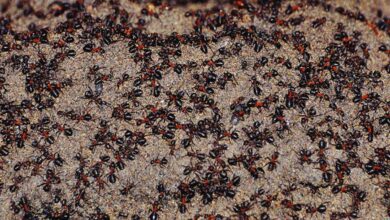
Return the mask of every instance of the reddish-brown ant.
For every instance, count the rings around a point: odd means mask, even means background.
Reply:
[[[268,158],[268,160],[271,160],[265,165],[267,165],[267,169],[270,171],[272,171],[276,169],[277,167],[278,162],[279,164],[278,160],[279,156],[279,152],[274,152],[271,157],[272,158]]]

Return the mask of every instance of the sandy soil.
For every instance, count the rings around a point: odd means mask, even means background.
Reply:
[[[145,220],[156,212],[160,219],[207,219],[219,215],[227,219],[262,219],[266,212],[270,219],[343,219],[355,211],[359,219],[389,219],[390,202],[389,197],[389,124],[380,124],[380,117],[389,117],[389,73],[385,66],[390,63],[389,54],[390,43],[389,32],[368,26],[390,14],[390,8],[386,1],[334,1],[330,13],[319,6],[299,5],[302,1],[289,1],[282,4],[277,25],[239,8],[241,15],[233,18],[232,22],[243,28],[256,27],[256,34],[262,32],[277,37],[279,33],[288,35],[290,40],[284,41],[279,36],[280,49],[263,40],[263,48],[258,52],[242,36],[224,37],[215,42],[209,41],[207,54],[203,53],[199,45],[181,44],[181,56],[169,55],[171,64],[162,69],[162,80],[145,79],[140,87],[133,85],[138,78],[145,75],[155,65],[162,65],[163,59],[157,54],[165,48],[174,52],[178,48],[163,46],[150,47],[152,61],[148,64],[134,61],[134,53],[129,52],[129,40],[114,36],[112,45],[101,45],[104,54],[86,52],[82,49],[88,41],[79,37],[86,28],[71,31],[76,41],[54,50],[53,43],[65,36],[54,31],[59,23],[66,21],[65,14],[57,17],[49,14],[42,20],[33,15],[23,16],[12,0],[9,9],[0,16],[12,18],[12,31],[25,32],[32,21],[39,28],[49,27],[48,44],[31,43],[20,50],[0,52],[0,67],[4,68],[5,83],[1,95],[1,150],[8,150],[0,158],[0,213],[1,219],[29,219],[28,214],[44,219],[48,207],[52,208],[52,217],[67,214],[73,219],[131,219],[137,215]],[[196,16],[185,17],[187,10],[211,10],[215,5],[229,14],[235,6],[229,3],[219,4],[213,2],[166,7],[131,1],[119,1],[129,14],[129,21],[135,26],[139,18],[145,19],[144,33],[156,33],[165,40],[173,32],[180,34],[192,34]],[[310,94],[305,108],[285,108],[281,121],[274,123],[272,117],[278,107],[286,105],[285,96],[294,90],[298,96],[310,92],[310,86],[298,87],[302,74],[299,66],[303,62],[315,67],[311,83],[329,82],[329,88],[319,86],[321,94],[330,96],[330,100]],[[47,81],[59,83],[71,78],[72,86],[62,88],[52,107],[39,111],[33,93],[41,93],[44,100],[53,99],[46,88],[30,93],[26,92],[26,77],[41,75],[52,77]],[[218,138],[207,129],[207,139],[194,134],[191,146],[185,149],[181,144],[182,140],[189,137],[188,129],[179,129],[186,124],[199,125],[199,121],[206,119],[212,121],[215,114],[211,108],[218,109],[221,120],[215,126],[225,130],[223,138]],[[169,120],[165,118],[155,120],[152,125],[164,130],[154,135],[151,126],[137,125],[137,120],[145,120],[149,114],[163,108],[175,115],[174,144],[162,135],[168,131]],[[332,42],[345,46],[350,42],[357,43],[356,52],[347,52],[341,55],[333,69],[321,67],[321,61]],[[240,98],[243,107],[251,98],[261,101],[276,95],[279,100],[270,103],[268,108],[252,107],[250,113],[236,117],[241,107],[231,108]],[[223,169],[231,182],[234,176],[240,176],[239,186],[229,186],[235,193],[234,199],[215,194],[217,184],[226,187],[219,176]],[[37,66],[43,56],[49,62],[55,55],[71,49],[75,50],[76,57],[64,57],[55,71],[51,72]],[[249,145],[245,129],[251,129],[255,121],[260,122],[259,133],[254,135],[261,139],[268,130],[275,141],[262,140],[263,146],[258,148]],[[180,213],[178,207],[187,195],[179,190],[180,183],[189,184],[192,179],[199,181],[195,197],[186,202],[186,213]],[[202,111],[184,112],[185,107],[196,108],[191,99],[191,93],[205,94],[216,102]],[[85,11],[96,17],[103,18],[114,11],[107,1],[93,8],[93,1],[85,1]],[[260,157],[252,160],[251,168],[262,168],[258,178],[254,178],[244,164],[229,165],[228,160],[243,154],[247,159],[256,154]],[[225,89],[220,89],[216,83],[204,84],[202,75],[214,72],[221,80],[226,72],[231,73],[234,79],[227,82]],[[308,63],[291,39],[297,31],[303,32],[310,58]],[[102,92],[98,97],[108,104],[100,106],[95,102],[85,98],[85,91],[101,89],[95,82],[100,77],[103,82]],[[365,23],[334,12],[337,5],[353,12],[361,11],[367,17]],[[33,100],[31,108],[11,113],[6,113],[6,102],[18,105],[25,99]],[[354,104],[353,86],[359,87],[362,95],[376,93],[380,96],[376,109],[371,108],[376,99],[369,96]],[[373,125],[373,142],[368,141],[369,132],[359,117],[363,105],[370,105],[366,122]],[[29,55],[28,67],[30,72],[25,74],[19,66],[12,64],[12,56],[16,55]],[[72,110],[79,115],[88,113],[92,115],[92,121],[72,120],[58,112]],[[124,103],[130,106],[123,110],[132,114],[129,121],[112,117],[115,108]],[[170,102],[170,97],[166,92],[173,92],[184,91],[182,110]],[[28,1],[35,10],[49,12],[51,1]],[[136,137],[125,139],[125,130],[145,133],[146,145],[139,144]],[[366,168],[370,160],[375,161],[385,170],[370,176]],[[366,65],[361,69],[356,69],[345,60],[363,56]],[[344,30],[350,37],[337,42],[334,37],[340,22],[344,25]],[[214,191],[214,197],[210,204],[204,204],[202,197],[204,188]],[[191,61],[196,62],[198,67],[185,67],[180,75],[175,72],[173,64],[187,65]],[[68,136],[51,127],[57,123],[73,130],[73,134]],[[344,81],[343,100],[336,100],[335,87]],[[324,213],[308,213],[306,209],[324,204],[327,208]],[[89,185],[83,184],[81,178],[78,185],[76,175],[82,166]],[[127,94],[137,88],[143,90],[143,96],[131,100]],[[305,20],[299,25],[279,25],[300,16]],[[17,147],[15,140],[27,130],[24,147]],[[197,165],[202,167],[188,175],[183,175],[184,167]],[[22,43],[9,34],[1,36],[2,42]],[[377,83],[370,77],[361,77],[378,70],[382,75]],[[299,160],[302,149],[313,153],[305,163]],[[216,159],[209,155],[212,149],[227,146]],[[140,14],[142,7],[159,14],[158,18]],[[269,165],[275,152],[279,153],[275,170],[270,170]],[[312,21],[326,17],[326,22],[318,28],[312,28]],[[323,157],[320,153],[318,145],[321,139],[328,143]],[[191,151],[207,155],[204,160],[188,157]],[[258,96],[253,93],[253,76],[262,91]],[[161,86],[160,97],[153,96],[153,82]],[[92,147],[99,131],[107,139]],[[110,167],[110,163],[124,160],[124,169]],[[275,194],[275,199],[269,209],[261,204]],[[216,92],[209,95],[197,87],[203,84]],[[15,121],[23,116],[29,119],[29,125],[19,125]],[[324,182],[322,174],[327,170],[332,174],[331,182]],[[299,6],[291,15],[284,14],[288,5]],[[317,129],[317,135],[312,141],[307,134],[312,127]],[[167,165],[152,164],[152,160],[167,158]],[[203,34],[210,37],[216,33],[203,26]],[[327,163],[328,169],[322,170],[319,162],[322,157]],[[101,166],[99,178],[93,175],[95,165]],[[88,74],[95,64],[101,68],[94,75]],[[45,192],[42,185],[45,181],[51,185],[50,192]],[[307,183],[318,186],[318,192],[312,193]],[[264,189],[264,194],[251,200],[258,189]],[[334,132],[334,136],[319,137],[329,129]],[[157,189],[158,184],[164,184],[166,191],[160,194]],[[368,57],[360,47],[363,42],[367,44]],[[268,63],[262,66],[258,64],[262,57],[268,58]],[[118,85],[124,73],[129,75],[128,80]],[[122,196],[121,189],[130,185],[128,194]],[[237,211],[237,205],[246,202],[249,206]],[[382,148],[388,151],[381,157],[375,152]],[[283,122],[289,127],[286,131],[278,132]],[[117,181],[110,184],[109,177],[114,172]],[[208,183],[205,176],[208,171],[214,174]],[[237,131],[239,139],[230,138],[232,131]],[[309,116],[309,108],[315,108],[316,116]],[[42,125],[43,117],[50,117],[50,123]],[[48,144],[47,136],[54,136],[54,144]],[[331,193],[334,187],[341,187],[341,193]],[[333,111],[329,106],[333,101],[339,107]],[[261,14],[267,18],[271,13],[265,9]],[[125,157],[137,150],[133,160]],[[15,139],[7,144],[8,132]],[[236,55],[237,43],[243,44],[242,48]],[[77,154],[86,159],[84,163],[76,159]],[[293,210],[293,204],[300,204],[301,210]],[[382,45],[388,46],[386,52],[377,49]],[[55,175],[48,178],[47,170],[53,170]],[[215,66],[218,59],[223,60],[223,66]],[[103,119],[109,123],[105,128],[100,125]],[[363,81],[362,85],[356,84],[355,76]],[[109,161],[102,162],[102,156],[110,156]],[[93,39],[98,48],[102,39]],[[41,124],[41,129],[34,129],[32,124]],[[379,7],[383,12],[382,18],[377,16]],[[354,140],[358,142],[358,146],[347,145]],[[341,161],[345,162],[340,171],[337,164]],[[292,185],[297,187],[290,192],[285,190]],[[14,193],[10,188],[16,184],[18,188]],[[219,52],[222,47],[226,48],[227,54]],[[200,82],[193,78],[196,74],[200,75]],[[124,144],[118,142],[118,137],[126,140]],[[104,181],[102,188],[98,187],[99,180]],[[362,192],[366,194],[365,198],[358,200]],[[343,144],[344,149],[338,149],[337,143]],[[5,121],[11,118],[12,123],[8,126]],[[60,166],[58,160],[58,156],[64,159]],[[20,170],[15,170],[17,164],[22,164]],[[41,147],[33,146],[36,139]],[[286,63],[288,59],[292,65],[290,69]],[[329,115],[333,121],[324,121]],[[43,157],[41,165],[35,162]],[[27,197],[28,203],[20,202]],[[80,200],[82,192],[86,198]],[[20,183],[15,179],[22,176]],[[340,70],[347,72],[345,77]],[[278,75],[271,76],[274,70]]]

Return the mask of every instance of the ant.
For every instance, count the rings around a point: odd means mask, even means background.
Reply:
[[[158,203],[156,202],[155,201],[152,205],[151,214],[149,216],[149,220],[158,220],[159,218],[158,211],[162,210],[161,209]]]
[[[277,167],[278,162],[279,164],[278,160],[279,156],[279,152],[275,151],[272,155],[271,158],[269,158],[267,157],[268,160],[271,160],[266,164],[267,166],[268,171],[274,171]]]
[[[160,159],[158,158],[154,158],[156,159],[151,160],[150,164],[153,165],[159,165],[160,167],[164,167],[168,164],[168,160],[164,157]]]
[[[129,74],[125,73],[123,75],[122,73],[122,78],[118,80],[117,84],[116,85],[118,89],[123,85],[124,85],[125,82],[129,81],[130,77]]]
[[[301,165],[306,164],[304,163],[311,164],[312,162],[312,161],[310,157],[311,157],[313,153],[309,150],[305,149],[301,149],[298,154],[299,156],[299,160]]]
[[[119,190],[121,195],[126,196],[130,194],[128,193],[130,193],[133,188],[134,190],[135,184],[132,182],[128,181],[126,185]]]
[[[193,172],[201,171],[203,168],[201,164],[201,162],[199,162],[194,166],[185,166],[185,168],[183,172],[184,175],[186,176]]]
[[[257,77],[253,76],[251,78],[251,86],[253,90],[254,95],[259,96],[262,94],[262,90],[259,85],[260,85],[260,82],[255,78]]]
[[[276,195],[267,194],[265,199],[261,200],[260,204],[262,205],[260,206],[267,208],[267,209],[271,207],[272,203],[272,202],[277,200],[277,196],[279,195],[275,194]]]
[[[259,188],[257,189],[256,189],[255,193],[250,196],[250,201],[256,201],[256,203],[258,199],[265,193],[264,189],[260,188]]]
[[[315,19],[312,23],[312,27],[314,28],[318,28],[326,23],[326,19],[327,21],[326,17],[323,17]]]
[[[317,207],[309,205],[306,206],[306,213],[307,213],[312,215],[318,212],[318,213],[322,214],[326,212],[327,208],[325,205],[326,204],[321,204]]]
[[[249,219],[247,212],[251,210],[254,204],[247,201],[240,203],[233,206],[233,211],[237,214],[233,216],[236,217],[238,217],[240,219],[245,220]]]
[[[89,100],[88,105],[90,105],[90,103],[94,103],[100,108],[104,106],[109,106],[109,103],[108,103],[100,98],[101,92],[102,91],[97,90],[94,92],[90,87],[89,90],[88,90],[84,93],[84,97],[82,98]]]
[[[281,205],[285,208],[290,209],[294,211],[301,211],[302,209],[302,205],[298,203],[293,203],[293,201],[291,200],[285,199],[281,201]]]

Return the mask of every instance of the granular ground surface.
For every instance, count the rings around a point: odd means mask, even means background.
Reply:
[[[390,1],[326,1],[318,0],[286,1],[248,0],[212,1],[173,1],[79,0],[73,1],[7,0],[0,4],[0,219],[241,219],[388,219],[390,215],[390,143],[389,139],[390,117],[390,17]]]

